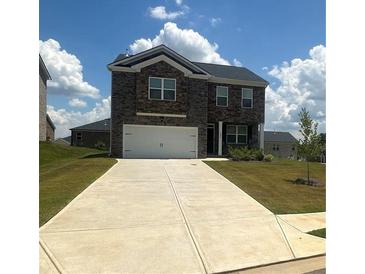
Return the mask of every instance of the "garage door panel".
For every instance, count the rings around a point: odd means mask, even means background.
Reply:
[[[197,140],[198,129],[193,127],[179,127],[157,126],[126,125],[125,125],[124,126],[124,158],[196,158]]]

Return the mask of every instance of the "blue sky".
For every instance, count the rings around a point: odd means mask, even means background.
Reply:
[[[69,54],[75,55],[82,65],[82,80],[99,90],[99,99],[83,95],[67,94],[69,90],[49,92],[48,103],[53,108],[49,111],[57,127],[61,129],[58,135],[65,135],[64,128],[88,121],[82,114],[92,110],[99,103],[110,95],[110,74],[105,66],[114,59],[118,53],[123,52],[139,38],[154,39],[168,22],[177,24],[173,31],[192,29],[212,45],[217,44],[213,51],[218,53],[220,57],[231,64],[241,64],[255,72],[270,82],[270,97],[273,104],[281,104],[283,100],[287,106],[281,110],[284,114],[278,116],[272,121],[267,118],[266,129],[295,130],[295,116],[301,103],[311,97],[303,98],[294,108],[291,99],[286,100],[285,89],[291,88],[280,84],[286,80],[282,77],[299,77],[303,72],[307,75],[319,69],[308,69],[307,58],[310,62],[314,57],[309,55],[309,51],[317,46],[322,45],[317,55],[323,56],[325,48],[325,1],[316,0],[296,1],[289,0],[269,1],[182,1],[169,0],[149,1],[120,1],[114,0],[98,1],[40,0],[40,40],[45,42],[50,39],[57,41],[61,47],[60,51],[64,50]],[[315,114],[322,112],[320,127],[324,132],[325,120],[325,104],[319,102],[314,108]],[[77,98],[87,103],[84,108],[70,106],[69,100]],[[299,68],[292,65],[291,61],[298,58],[303,61]],[[193,51],[188,49],[186,44],[186,48],[176,49],[188,54]],[[164,7],[165,14],[159,8],[153,16],[153,10],[157,7]],[[47,66],[58,66],[53,62],[45,60]],[[280,118],[285,123],[272,123]],[[202,60],[209,58],[202,53]],[[326,94],[319,94],[322,101]],[[325,93],[325,81],[321,88]],[[276,64],[278,70],[271,72]],[[283,62],[289,62],[289,68]],[[79,115],[70,115],[76,111]],[[304,95],[309,90],[301,91]],[[319,95],[312,94],[314,99]],[[275,108],[268,105],[267,109]],[[292,76],[287,76],[289,70]],[[291,117],[288,119],[288,109]],[[233,61],[235,58],[239,63]]]

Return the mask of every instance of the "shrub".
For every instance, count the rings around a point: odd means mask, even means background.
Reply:
[[[253,160],[262,161],[264,158],[264,154],[262,150],[260,149],[254,149],[250,151],[252,152],[251,153]]]
[[[241,159],[241,157],[239,149],[231,146],[229,146],[228,149],[228,153],[230,158],[234,161],[240,161]]]
[[[321,186],[321,185],[320,181],[316,179],[311,178],[310,177],[309,182],[307,178],[298,178],[292,182],[296,184],[301,184],[313,186]]]
[[[96,148],[101,150],[105,150],[106,148],[106,146],[104,142],[100,141],[98,141],[95,145]]]
[[[263,160],[266,162],[271,162],[274,158],[274,156],[270,154],[266,154],[268,155],[265,155]]]
[[[264,157],[264,155],[261,150],[257,149],[250,149],[246,147],[235,147],[229,146],[228,149],[228,153],[230,158],[235,161],[248,161],[253,160],[262,161]]]

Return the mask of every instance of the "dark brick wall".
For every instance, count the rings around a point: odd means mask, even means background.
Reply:
[[[248,126],[248,142],[247,146],[252,147],[259,147],[258,124],[265,122],[264,121],[265,105],[265,88],[261,87],[253,87],[247,86],[226,84],[208,83],[208,123],[215,123],[215,154],[218,150],[218,121],[223,121],[223,132],[222,145],[223,143],[222,151],[225,155],[228,151],[228,146],[226,143],[226,124],[242,124]],[[216,86],[228,86],[228,106],[226,107],[216,106]],[[242,90],[243,87],[253,88],[253,108],[251,109],[241,108]],[[239,147],[243,145],[235,145]]]
[[[172,126],[179,126],[198,127],[198,158],[206,157],[206,132],[208,103],[207,100],[208,86],[205,80],[187,78],[179,71],[164,62],[159,62],[142,70],[140,74],[121,72],[112,72],[111,129],[111,137],[112,141],[111,150],[113,156],[118,157],[122,157],[123,147],[123,124],[159,125]],[[148,76],[164,77],[177,79],[176,102],[148,100]],[[136,111],[143,112],[148,112],[182,114],[187,114],[186,118],[159,117],[137,116]]]
[[[165,62],[162,61],[141,69],[141,72],[136,74],[136,102],[137,112],[153,112],[181,114],[185,114],[187,110],[187,103],[188,99],[187,95],[188,91],[189,78],[184,77],[184,74],[179,70],[171,66]],[[149,77],[154,77],[169,78],[176,79],[176,90],[179,92],[176,92],[176,101],[154,100],[148,100],[148,93]]]
[[[75,146],[79,146],[95,148],[98,143],[104,143],[105,145],[105,150],[109,150],[110,142],[110,133],[108,132],[85,131],[82,131],[72,130],[71,139],[71,145]],[[79,131],[82,135],[82,140],[77,140],[76,135]]]
[[[252,88],[252,87],[247,86],[224,84],[208,83],[208,121],[211,122],[220,121],[236,123],[257,124],[264,122],[265,104],[265,88],[261,87],[254,87],[253,90],[253,109],[246,109],[241,107],[242,91],[242,87],[247,87]],[[226,107],[216,106],[216,86],[228,86],[228,106]]]
[[[215,152],[217,152],[218,138],[218,121],[223,121],[223,154],[227,151],[225,132],[225,128],[227,124],[245,124],[249,126],[249,146],[258,147],[258,134],[257,125],[264,122],[265,102],[265,89],[261,88],[255,87],[253,93],[253,109],[245,109],[241,108],[241,89],[246,86],[210,83],[205,80],[188,78],[180,71],[166,63],[162,61],[142,69],[140,73],[112,72],[111,130],[111,137],[112,141],[111,148],[112,155],[118,157],[122,157],[123,145],[123,124],[159,125],[199,127],[198,143],[199,141],[198,154],[199,158],[206,157],[207,134],[206,130],[207,122],[211,123],[215,123]],[[148,99],[148,85],[149,77],[176,78],[176,101],[161,101]],[[228,107],[220,107],[216,106],[216,85],[228,86]],[[155,117],[141,116],[136,116],[136,112],[166,113],[173,114],[186,114],[188,118]]]
[[[46,124],[47,122],[46,129],[46,140],[49,141],[53,141],[54,139],[55,131],[50,124],[46,118]]]

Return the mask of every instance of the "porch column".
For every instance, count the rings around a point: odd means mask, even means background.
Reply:
[[[264,123],[260,123],[262,124],[259,124],[259,141],[260,149],[264,150]]]
[[[219,125],[218,130],[218,156],[221,156],[222,154],[222,134],[223,122],[221,121],[219,121],[218,124]]]

